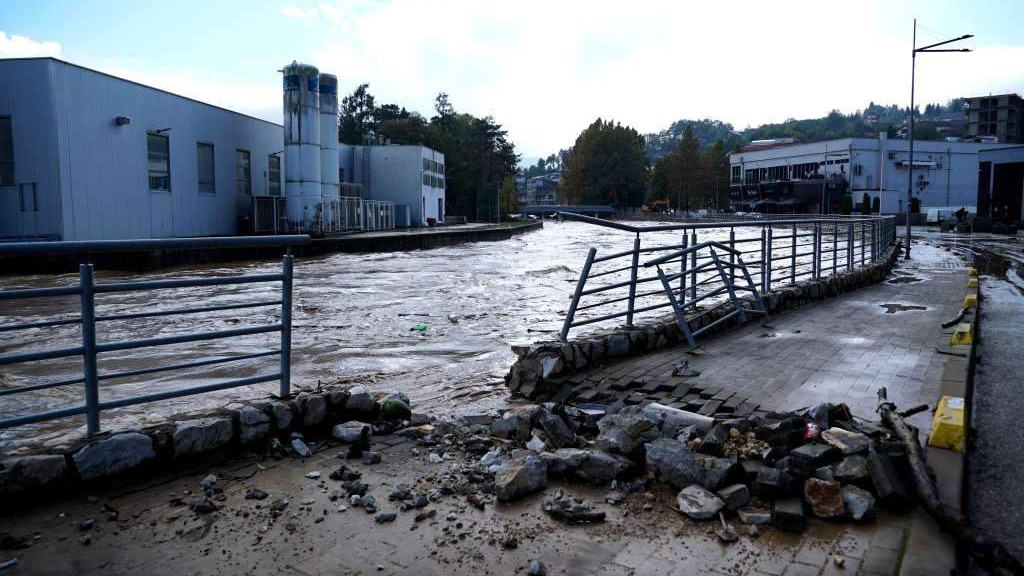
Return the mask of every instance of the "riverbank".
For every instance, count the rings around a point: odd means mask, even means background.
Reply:
[[[98,269],[143,272],[178,266],[279,259],[282,251],[278,246],[234,249],[195,249],[128,251],[122,252],[53,254],[7,257],[0,257],[0,275],[17,274],[54,274],[75,272],[81,262],[93,262]],[[398,229],[372,232],[359,232],[333,238],[315,238],[308,245],[292,248],[293,252],[298,258],[336,253],[381,253],[403,251],[426,250],[472,242],[490,242],[506,240],[514,236],[544,228],[541,221],[493,224],[469,224],[447,227]]]

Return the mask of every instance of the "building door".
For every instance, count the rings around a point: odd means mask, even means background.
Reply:
[[[28,239],[36,236],[38,232],[39,204],[37,182],[32,182],[24,183],[18,183],[18,192],[20,208],[21,222],[21,234],[23,238]]]
[[[439,223],[444,223],[444,202],[443,198],[437,198],[437,218]]]

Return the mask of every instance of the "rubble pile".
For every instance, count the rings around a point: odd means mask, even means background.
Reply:
[[[886,428],[877,423],[856,422],[845,405],[822,404],[799,412],[757,412],[746,417],[713,418],[655,403],[625,406],[608,415],[599,407],[581,408],[550,403],[520,407],[507,411],[490,424],[449,428],[447,454],[461,448],[481,455],[472,462],[490,490],[493,475],[493,493],[497,500],[513,500],[546,489],[549,479],[565,479],[613,487],[605,501],[613,505],[621,503],[634,480],[642,491],[646,480],[669,484],[679,491],[675,502],[667,503],[677,511],[696,520],[717,520],[721,512],[748,524],[772,524],[784,530],[802,531],[809,516],[830,520],[863,522],[872,519],[876,504],[903,510],[914,503],[905,449]],[[551,516],[571,522],[603,520],[604,514],[559,492],[543,501],[542,510]],[[464,476],[472,467],[461,469]]]

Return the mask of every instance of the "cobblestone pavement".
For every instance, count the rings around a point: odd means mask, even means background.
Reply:
[[[542,559],[551,575],[708,575],[753,576],[943,574],[952,566],[952,545],[934,537],[921,548],[908,547],[922,512],[900,515],[881,511],[877,520],[866,524],[838,523],[810,519],[807,532],[792,535],[767,525],[756,538],[745,534],[746,526],[731,520],[744,534],[735,545],[720,544],[714,522],[694,523],[668,508],[676,494],[666,486],[656,486],[651,497],[633,493],[622,506],[600,505],[609,515],[605,524],[567,527],[540,513],[541,493],[509,504],[489,504],[481,511],[455,495],[430,505],[437,515],[417,524],[410,510],[389,524],[375,524],[374,517],[330,498],[336,483],[323,480],[342,461],[335,458],[342,449],[324,444],[311,459],[251,460],[196,468],[193,472],[129,483],[85,497],[58,498],[22,511],[0,510],[0,533],[36,533],[39,537],[30,549],[0,553],[0,560],[17,556],[16,574],[333,574],[524,574],[531,560]],[[928,245],[916,245],[913,263],[900,265],[893,277],[914,279],[878,285],[773,318],[768,327],[752,326],[703,341],[695,356],[678,347],[614,364],[583,376],[593,390],[608,391],[621,383],[673,380],[672,390],[643,392],[662,401],[679,401],[694,393],[700,401],[732,402],[735,409],[795,408],[821,401],[846,401],[859,416],[872,416],[875,388],[885,384],[898,405],[935,404],[942,361],[935,349],[941,338],[939,324],[956,314],[966,275],[955,258]],[[401,483],[424,490],[447,463],[431,464],[410,439],[387,437],[377,438],[384,462],[371,466],[356,464],[384,512],[398,511],[386,498],[392,486]],[[198,491],[199,480],[211,472],[220,477],[226,496],[222,510],[199,516],[171,500]],[[562,485],[573,495],[601,503],[608,488],[553,483],[547,493]],[[670,378],[672,366],[688,357],[700,378]],[[270,501],[287,497],[289,505],[276,520],[267,515]],[[250,486],[269,492],[268,500],[247,500],[244,496]],[[886,313],[883,303],[925,307]],[[86,533],[79,530],[78,521],[95,517],[97,525]],[[904,558],[918,558],[915,571],[908,571]],[[501,545],[511,535],[518,540],[515,549]],[[927,426],[927,414],[915,417],[918,426]],[[323,472],[319,480],[304,477],[313,470]],[[679,385],[702,392],[676,393]],[[636,387],[628,388],[615,393],[632,396]]]

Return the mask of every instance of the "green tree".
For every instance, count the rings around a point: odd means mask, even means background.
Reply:
[[[341,143],[356,145],[363,144],[366,136],[375,132],[378,126],[376,116],[377,110],[373,96],[368,91],[368,84],[363,84],[358,86],[353,93],[343,98],[339,108],[339,138]]]
[[[501,183],[500,192],[501,215],[506,218],[512,214],[519,212],[519,205],[516,193],[514,178],[507,175]]]
[[[642,205],[648,183],[649,173],[643,138],[635,129],[598,118],[579,135],[572,150],[564,160],[562,166],[563,174],[560,190],[571,203],[610,205],[617,207]]]
[[[689,210],[695,205],[694,200],[702,195],[700,192],[706,179],[705,170],[700,152],[699,143],[695,136],[691,125],[687,125],[680,140],[661,166],[665,173],[664,177],[667,185],[667,193],[679,210]]]

